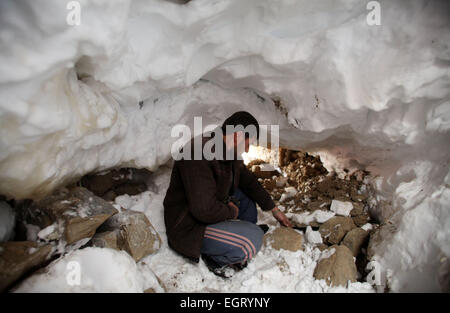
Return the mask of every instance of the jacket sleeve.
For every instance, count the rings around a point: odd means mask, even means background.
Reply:
[[[240,173],[239,184],[239,188],[247,195],[253,200],[258,203],[262,210],[266,211],[271,210],[276,206],[272,199],[270,195],[258,181],[256,177],[252,174],[243,163],[239,164]]]
[[[208,224],[217,223],[228,219],[232,219],[235,217],[235,213],[234,209],[217,200],[216,195],[216,182],[213,176],[212,170],[206,160],[181,160],[178,165],[188,203],[190,213],[197,219],[202,222]]]

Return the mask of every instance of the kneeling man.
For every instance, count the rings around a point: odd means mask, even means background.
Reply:
[[[272,211],[273,215],[282,225],[291,227],[289,220],[275,205],[270,196],[238,156],[243,152],[248,152],[250,143],[258,139],[259,133],[259,123],[249,112],[240,111],[227,118],[221,127],[212,132],[213,137],[202,136],[197,145],[194,139],[183,147],[188,156],[175,161],[172,172],[170,184],[164,200],[164,214],[166,230],[170,247],[176,251],[196,262],[202,256],[209,269],[218,275],[225,277],[226,269],[230,267],[236,270],[244,267],[251,258],[255,256],[261,247],[266,225],[257,225],[257,211],[255,202],[265,211]],[[205,155],[206,147],[212,147],[210,155]],[[195,149],[201,149],[202,153],[195,153]],[[201,155],[196,160],[195,155]],[[211,145],[213,139],[215,144]]]

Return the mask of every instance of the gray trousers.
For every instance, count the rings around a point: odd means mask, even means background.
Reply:
[[[247,197],[241,190],[237,189],[234,195],[240,200],[238,220],[229,220],[213,224],[207,226],[202,243],[201,253],[209,256],[220,265],[224,265],[238,263],[249,260],[257,254],[261,247],[264,233],[260,227],[256,225],[257,217],[257,210],[254,201]]]

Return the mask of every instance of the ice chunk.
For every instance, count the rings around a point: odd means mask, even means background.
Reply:
[[[331,204],[331,206],[330,210],[336,213],[336,215],[347,216],[351,215],[350,214],[350,212],[353,208],[353,204],[350,202],[345,202],[337,200],[333,200]]]
[[[323,223],[325,222],[334,216],[336,216],[334,212],[319,210],[317,210],[311,213],[309,212],[304,212],[300,214],[289,214],[288,218],[292,218],[295,221],[300,224],[308,225],[312,222]]]
[[[323,243],[322,237],[319,231],[313,231],[311,227],[309,226],[308,225],[305,234],[305,236],[308,242],[312,244],[319,244]]]
[[[56,224],[55,223],[43,229],[37,234],[38,238],[43,239],[47,239],[48,236],[54,232],[55,232],[56,228]]]
[[[373,229],[373,225],[369,223],[367,223],[360,228],[364,229],[362,230],[369,231]]]

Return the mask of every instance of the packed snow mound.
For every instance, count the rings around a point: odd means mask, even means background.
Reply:
[[[92,247],[74,251],[55,261],[48,266],[43,273],[36,274],[27,279],[19,285],[15,292],[143,292],[143,279],[134,260],[125,252],[106,248],[94,248]]]
[[[381,25],[368,25],[367,2],[354,0],[291,1],[239,0],[219,1],[195,0],[183,5],[158,0],[80,1],[81,25],[70,26],[66,19],[69,11],[64,0],[20,2],[8,0],[0,2],[0,193],[17,199],[42,197],[58,186],[73,181],[87,173],[120,165],[143,167],[153,170],[170,160],[171,145],[179,138],[170,137],[172,127],[177,124],[192,126],[194,116],[203,116],[203,124],[219,124],[234,111],[244,109],[255,115],[261,124],[280,124],[280,145],[295,149],[306,149],[320,154],[328,169],[335,167],[364,168],[379,176],[375,183],[382,204],[375,213],[381,221],[390,221],[397,228],[378,246],[379,262],[393,290],[439,290],[437,267],[441,255],[450,257],[450,217],[448,212],[450,173],[448,169],[450,114],[450,58],[449,1],[380,1]],[[270,97],[280,99],[277,107]]]

